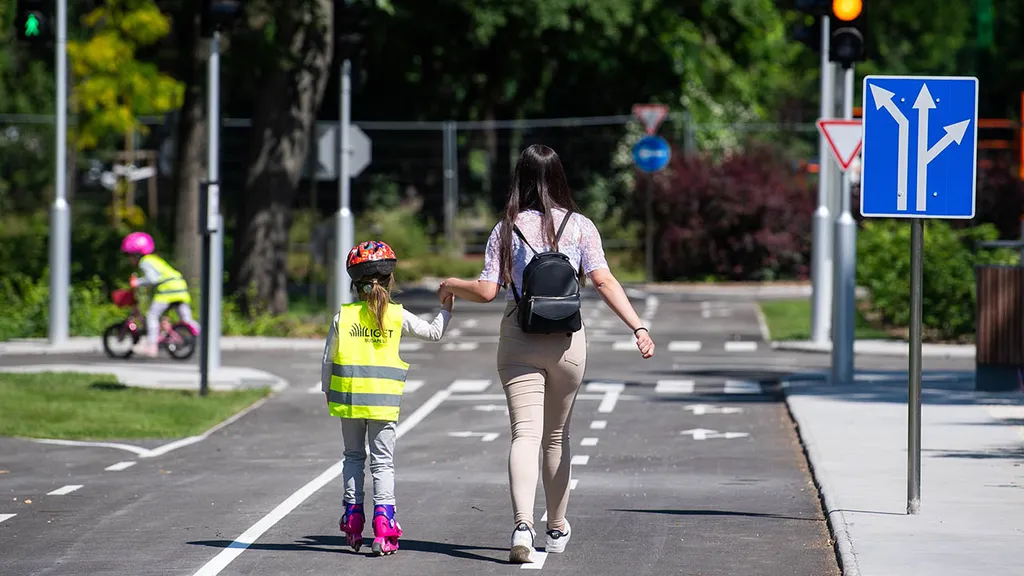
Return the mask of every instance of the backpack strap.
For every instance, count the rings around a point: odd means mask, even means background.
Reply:
[[[567,224],[573,214],[573,210],[567,210],[566,214],[562,221],[560,226],[557,232],[554,240],[557,245]]]
[[[556,245],[560,239],[569,220],[573,213],[573,210],[567,210],[566,214],[561,223],[554,239]],[[519,237],[526,246],[530,248],[534,255],[538,255],[538,253],[527,240],[517,225],[513,225],[513,230]],[[514,281],[510,281],[510,283],[515,301],[518,307],[520,297],[516,290]]]

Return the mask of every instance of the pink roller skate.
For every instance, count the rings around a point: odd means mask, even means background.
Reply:
[[[373,525],[374,537],[372,548],[373,553],[378,556],[395,553],[399,548],[398,538],[402,536],[402,530],[395,517],[395,505],[376,505],[374,509]]]
[[[365,517],[362,504],[345,503],[345,511],[340,521],[340,528],[342,532],[346,534],[346,540],[348,545],[358,552],[362,544],[362,533],[365,522]]]

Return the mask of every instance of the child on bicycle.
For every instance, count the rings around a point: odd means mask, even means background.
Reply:
[[[121,251],[128,255],[133,265],[141,269],[143,275],[140,279],[133,273],[131,277],[131,288],[151,286],[153,290],[152,304],[146,313],[146,336],[139,343],[134,352],[149,357],[157,357],[160,331],[160,319],[167,310],[176,306],[178,314],[182,321],[195,326],[190,305],[191,299],[187,283],[182,274],[155,253],[155,242],[149,234],[142,232],[132,232],[124,238],[121,245]]]
[[[367,241],[353,247],[347,258],[346,267],[359,298],[356,302],[343,305],[335,316],[326,342],[322,367],[322,386],[331,416],[340,417],[344,447],[343,475],[344,483],[344,510],[339,523],[349,545],[358,552],[361,545],[365,516],[363,509],[364,465],[366,458],[365,443],[369,434],[370,466],[373,477],[373,553],[378,556],[396,552],[402,531],[395,517],[395,493],[394,456],[396,441],[396,428],[404,385],[409,365],[400,358],[399,345],[402,336],[409,334],[426,341],[437,341],[442,338],[450,320],[454,296],[446,299],[439,314],[429,324],[391,300],[397,258],[392,248],[383,242]]]

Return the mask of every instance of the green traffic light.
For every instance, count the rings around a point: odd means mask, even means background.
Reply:
[[[25,28],[25,36],[28,37],[39,36],[40,32],[40,22],[36,14],[31,13],[26,17]]]

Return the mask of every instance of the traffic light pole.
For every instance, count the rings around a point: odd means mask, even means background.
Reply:
[[[346,58],[341,65],[339,100],[340,107],[339,124],[339,210],[336,216],[335,248],[334,252],[335,262],[334,272],[335,276],[333,306],[336,308],[352,302],[351,281],[345,266],[348,253],[354,244],[354,221],[350,205],[350,155],[351,141],[349,136],[351,99],[351,62]]]
[[[202,329],[208,333],[208,369],[218,370],[221,365],[220,345],[222,308],[223,274],[223,222],[219,207],[219,196],[220,126],[221,122],[220,103],[220,44],[221,32],[215,29],[211,37],[208,70],[208,161],[207,180],[217,185],[214,189],[218,196],[215,213],[212,217],[216,219],[216,228],[210,237],[212,243],[210,247],[210,274],[209,283],[203,287],[208,290],[210,302],[209,317]]]
[[[67,150],[67,56],[66,52],[67,0],[57,0],[56,70],[56,139],[54,200],[51,208],[49,257],[50,289],[49,318],[49,340],[51,344],[59,345],[67,342],[69,333],[70,238],[70,208],[66,198]]]
[[[812,283],[811,338],[815,344],[824,344],[830,340],[829,330],[832,313],[833,288],[832,283],[833,254],[832,237],[832,219],[829,206],[830,176],[832,169],[828,144],[824,135],[819,133],[819,143],[818,206],[813,216],[812,225]],[[833,66],[829,59],[830,17],[824,14],[821,18],[821,46],[820,99],[820,118],[831,118],[834,110],[834,91]]]
[[[845,171],[842,176],[842,185],[840,211],[835,221],[834,238],[834,276],[835,302],[833,324],[832,369],[832,384],[852,384],[854,373],[854,341],[855,295],[856,224],[851,212],[851,184],[849,171]],[[844,70],[844,86],[843,117],[848,120],[853,118],[854,74],[853,64],[849,64]]]

